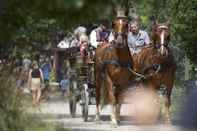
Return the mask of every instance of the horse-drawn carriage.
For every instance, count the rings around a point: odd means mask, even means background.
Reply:
[[[86,122],[87,121],[88,115],[88,105],[91,103],[90,98],[96,97],[96,120],[99,120],[100,112],[100,108],[102,103],[101,98],[107,101],[103,104],[109,104],[112,110],[111,114],[111,118],[112,124],[117,125],[119,121],[120,115],[120,110],[122,102],[122,96],[125,91],[130,87],[130,83],[140,78],[144,79],[138,82],[145,84],[149,88],[155,91],[159,90],[162,86],[164,88],[165,102],[165,106],[166,110],[165,115],[166,122],[170,122],[170,114],[169,110],[171,102],[171,93],[173,86],[176,67],[172,53],[168,45],[170,39],[170,35],[169,26],[168,22],[160,24],[156,23],[153,27],[152,33],[152,37],[153,43],[149,46],[145,48],[138,54],[138,58],[136,58],[130,54],[129,48],[127,42],[128,25],[128,21],[124,19],[120,18],[114,21],[114,41],[111,43],[105,42],[96,49],[95,54],[95,65],[91,62],[89,63],[87,58],[91,58],[93,50],[86,51],[86,55],[81,55],[79,50],[75,52],[72,48],[70,49],[69,58],[71,77],[71,84],[69,90],[69,104],[71,114],[74,118],[76,110],[76,105],[79,100],[82,107],[82,116]],[[88,46],[86,50],[90,49]]]
[[[70,79],[70,84],[68,92],[69,106],[70,113],[72,117],[75,117],[76,114],[77,102],[79,102],[81,106],[82,114],[84,121],[87,121],[88,117],[88,108],[89,104],[93,104],[95,100],[94,101],[95,91],[94,71],[94,64],[91,59],[93,59],[93,49],[90,47],[89,47],[85,50],[88,50],[85,56],[81,55],[79,47],[73,47],[65,49],[64,50],[64,54],[66,54],[66,57],[64,57],[67,61],[68,64],[66,68]]]

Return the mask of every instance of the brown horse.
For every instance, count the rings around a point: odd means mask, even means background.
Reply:
[[[169,111],[171,103],[171,93],[173,86],[175,78],[176,65],[172,51],[169,47],[170,36],[170,32],[169,21],[168,22],[162,23],[155,22],[154,27],[153,25],[151,36],[153,41],[151,46],[147,47],[144,48],[140,53],[135,56],[133,56],[134,62],[134,68],[136,72],[144,74],[148,74],[145,80],[147,84],[148,87],[150,87],[156,91],[160,89],[161,89],[162,86],[164,91],[165,105],[165,120],[168,124],[170,121],[170,111]]]
[[[121,93],[122,93],[124,89],[123,87],[127,87],[131,81],[135,79],[135,75],[130,71],[132,68],[133,62],[127,43],[127,29],[128,23],[127,25],[127,20],[123,19],[118,19],[114,21],[113,25],[115,38],[114,42],[110,43],[105,42],[99,46],[96,50],[95,55],[95,65],[96,87],[96,107],[97,111],[96,114],[96,118],[97,122],[99,120],[100,104],[102,103],[101,98],[103,98],[105,104],[110,104],[112,109],[111,115],[111,119],[112,123],[113,124],[117,125],[119,120],[121,99]]]

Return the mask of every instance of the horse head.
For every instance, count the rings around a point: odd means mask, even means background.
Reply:
[[[119,47],[117,48],[122,48],[126,46],[127,46],[127,39],[128,27],[128,23],[126,19],[122,18],[120,18],[116,19],[113,23],[114,35],[115,39],[114,42],[115,46]]]
[[[170,26],[169,19],[167,22],[163,23],[159,23],[156,21],[153,26],[152,35],[152,37],[153,43],[155,47],[159,52],[160,54],[164,56],[167,55],[168,55],[168,46],[170,39]]]

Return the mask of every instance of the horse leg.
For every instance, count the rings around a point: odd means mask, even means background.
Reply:
[[[108,94],[109,103],[111,107],[111,121],[112,125],[113,125],[117,126],[118,124],[116,116],[116,101],[113,88],[113,84],[112,81],[108,75],[106,75],[106,81],[105,85],[106,83],[105,87],[107,88]]]
[[[120,95],[120,91],[115,91],[116,105],[116,109],[115,107],[116,114],[117,122],[120,123],[120,117],[121,105],[122,99]]]
[[[171,122],[170,110],[171,102],[171,94],[174,83],[175,75],[175,70],[172,68],[169,72],[169,74],[167,74],[168,78],[169,79],[166,79],[165,83],[166,87],[165,94],[165,122],[166,124],[170,124]]]
[[[119,102],[117,105],[116,103],[116,114],[117,122],[120,123],[120,117],[121,105]]]
[[[98,122],[100,121],[100,106],[97,102],[96,105],[96,112],[95,121]]]
[[[98,122],[100,121],[100,89],[101,87],[99,81],[98,82],[96,85],[96,112],[95,121]]]
[[[158,111],[159,115],[159,117],[158,115],[157,120],[161,119],[163,115],[162,111],[162,107],[160,103],[162,98],[159,96],[158,91],[158,90],[160,87],[159,88],[160,83],[157,83],[157,80],[155,83],[154,78],[153,80],[149,80],[146,85],[148,89],[150,89],[151,92],[155,93],[156,97],[155,99],[154,97],[154,104],[158,105],[155,107],[158,108],[159,113]]]
[[[166,124],[170,124],[171,122],[170,112],[171,100],[171,87],[170,89],[166,89],[165,96],[164,100],[165,98],[165,104],[164,109],[165,107],[165,113],[164,111],[165,115],[165,122]]]

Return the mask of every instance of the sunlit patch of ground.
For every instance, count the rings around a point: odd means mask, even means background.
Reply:
[[[160,113],[160,103],[158,95],[154,91],[150,90],[147,88],[143,86],[139,87],[141,88],[132,88],[128,90],[124,97],[125,97],[125,102],[128,103],[127,111],[126,109],[125,112],[128,116],[131,116],[132,120],[139,124],[154,124],[158,122],[158,120]]]

